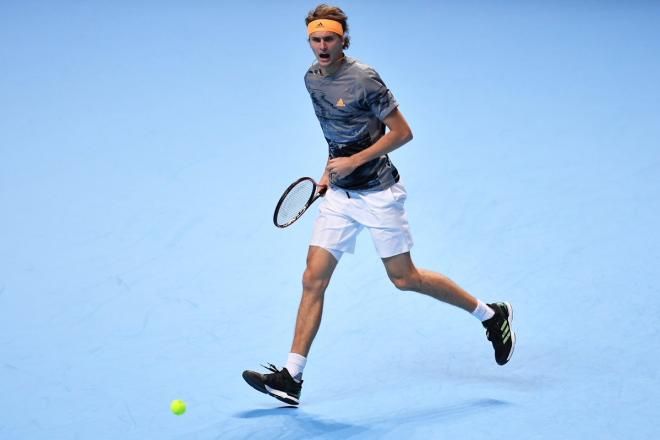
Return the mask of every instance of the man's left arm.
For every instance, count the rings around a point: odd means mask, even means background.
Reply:
[[[371,146],[349,157],[340,157],[328,160],[327,172],[335,175],[336,178],[342,178],[352,173],[358,167],[374,159],[391,152],[413,139],[412,132],[402,113],[396,108],[387,116],[383,120],[389,131]]]

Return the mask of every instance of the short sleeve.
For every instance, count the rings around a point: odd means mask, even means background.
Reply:
[[[398,105],[392,93],[386,86],[376,71],[372,69],[368,69],[365,73],[362,82],[364,89],[364,100],[365,104],[376,117],[381,121],[391,113]]]

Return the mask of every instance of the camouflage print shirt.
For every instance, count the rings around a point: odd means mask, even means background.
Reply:
[[[329,147],[329,158],[350,156],[369,147],[384,135],[386,127],[382,120],[398,107],[395,98],[374,69],[347,56],[337,71],[333,75],[323,76],[317,63],[311,66],[305,76],[305,84],[310,96],[318,119]],[[340,179],[332,179],[331,184],[342,189],[375,191],[388,188],[399,180],[399,174],[387,155],[383,155],[360,166],[349,175]]]

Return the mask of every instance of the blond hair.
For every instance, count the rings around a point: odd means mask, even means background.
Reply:
[[[315,9],[309,12],[305,20],[306,25],[315,20],[322,19],[327,19],[339,22],[342,26],[344,33],[344,37],[343,48],[346,49],[350,46],[350,38],[348,35],[348,24],[347,22],[348,18],[341,8],[324,4],[319,4]]]

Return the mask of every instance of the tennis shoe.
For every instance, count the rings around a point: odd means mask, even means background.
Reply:
[[[513,353],[516,341],[516,336],[511,327],[511,323],[513,315],[512,306],[507,302],[498,302],[487,305],[494,310],[495,315],[482,323],[486,330],[487,339],[491,342],[495,352],[495,359],[498,365],[505,365],[510,359]]]
[[[285,367],[279,370],[274,365],[269,363],[268,366],[261,365],[272,373],[263,374],[248,370],[244,371],[242,376],[247,383],[255,389],[290,405],[298,405],[302,386],[302,379],[298,382],[292,378],[289,372]]]

